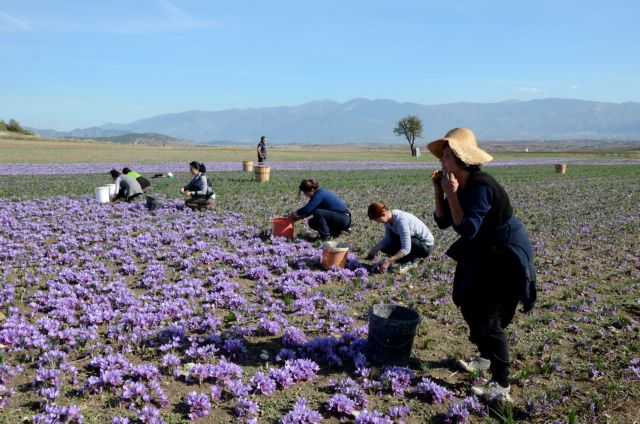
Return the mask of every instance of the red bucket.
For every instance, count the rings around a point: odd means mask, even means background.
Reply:
[[[272,218],[273,231],[272,232],[273,236],[284,237],[292,240],[294,233],[294,221],[288,218],[282,217],[277,218]]]

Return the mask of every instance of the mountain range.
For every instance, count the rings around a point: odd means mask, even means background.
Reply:
[[[525,101],[506,101],[494,103],[478,103],[464,102],[436,105],[426,105],[382,99],[372,100],[358,98],[342,103],[330,100],[314,101],[297,106],[236,109],[217,111],[191,111],[160,115],[124,124],[109,123],[96,127],[74,130],[67,133],[33,129],[39,135],[84,138],[114,137],[132,133],[150,133],[163,134],[182,141],[187,140],[200,143],[255,143],[261,135],[267,135],[271,143],[386,143],[399,141],[392,131],[399,119],[409,115],[417,115],[423,122],[425,139],[436,139],[452,128],[461,126],[472,128],[481,140],[504,141],[529,140],[640,140],[640,102],[610,103],[571,99],[540,99]]]

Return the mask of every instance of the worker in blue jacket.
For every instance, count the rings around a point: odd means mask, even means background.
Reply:
[[[512,322],[518,302],[522,303],[524,312],[531,310],[536,302],[536,280],[532,247],[524,226],[513,213],[509,198],[502,186],[490,175],[481,171],[479,166],[493,159],[488,153],[478,147],[475,134],[467,128],[456,128],[447,133],[443,138],[429,143],[427,147],[440,161],[442,170],[432,176],[435,196],[435,221],[439,228],[443,229],[451,226],[460,237],[445,253],[457,262],[453,286],[453,301],[460,309],[470,331],[470,341],[477,346],[480,356],[471,360],[459,359],[458,364],[464,371],[475,372],[486,369],[491,371],[492,379],[482,386],[472,387],[472,392],[478,396],[493,399],[497,397],[510,399],[509,368],[509,344],[504,330]]]
[[[350,231],[352,223],[351,214],[342,200],[334,193],[319,186],[318,182],[312,179],[305,179],[300,183],[299,192],[309,199],[308,204],[287,216],[295,221],[311,216],[308,223],[311,228],[317,231],[321,240],[328,240],[334,237],[338,237],[344,231]]]

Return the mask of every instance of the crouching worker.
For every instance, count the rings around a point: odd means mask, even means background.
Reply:
[[[367,259],[374,259],[379,251],[390,256],[379,263],[379,271],[385,273],[392,263],[398,263],[400,273],[404,273],[416,266],[417,259],[428,257],[432,251],[434,243],[434,237],[426,225],[413,214],[399,210],[390,210],[386,204],[379,202],[374,202],[368,206],[368,218],[385,226],[385,236],[368,252]]]
[[[131,170],[129,168],[125,167],[122,172],[123,174],[128,175],[134,178],[139,183],[143,190],[145,190],[151,186],[151,184],[149,180],[144,177],[139,173]]]
[[[309,199],[308,204],[287,216],[295,221],[311,216],[313,217],[307,222],[311,228],[317,231],[321,240],[329,240],[330,238],[340,236],[343,231],[350,231],[351,223],[351,214],[341,199],[334,193],[319,186],[318,182],[312,179],[305,179],[300,183],[299,192]]]
[[[193,210],[209,209],[213,208],[215,196],[215,192],[208,182],[205,165],[198,162],[194,161],[189,164],[191,174],[194,176],[189,184],[181,188],[180,187],[180,192],[189,198],[185,202],[186,206]]]
[[[110,170],[110,174],[114,180],[116,195],[115,200],[119,199],[123,199],[129,202],[138,197],[143,193],[142,187],[140,185],[134,178],[128,175],[124,175],[114,169]]]

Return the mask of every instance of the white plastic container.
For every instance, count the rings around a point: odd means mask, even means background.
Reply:
[[[95,194],[96,200],[100,203],[109,203],[110,199],[109,194],[109,188],[108,186],[104,186],[102,187],[97,187],[95,190]]]
[[[114,184],[106,184],[106,185],[109,189],[109,196],[111,200],[115,199],[117,193],[116,192],[116,185]]]

